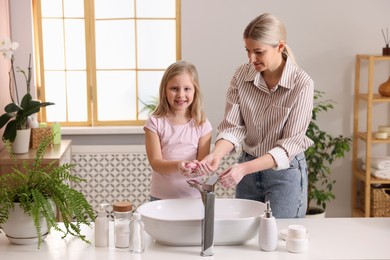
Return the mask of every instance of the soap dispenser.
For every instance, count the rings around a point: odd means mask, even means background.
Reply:
[[[104,204],[104,203],[99,205],[98,210],[98,214],[96,218],[95,219],[95,246],[98,247],[107,247],[109,244],[109,221],[107,216],[106,209],[109,205],[110,204]]]
[[[272,216],[272,212],[269,201],[266,201],[266,208],[264,213],[265,214],[261,216],[260,224],[259,237],[259,245],[262,251],[273,251],[276,249],[277,245],[278,234],[276,222],[275,217]]]

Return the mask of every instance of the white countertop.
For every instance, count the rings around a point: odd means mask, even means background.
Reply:
[[[98,260],[130,259],[141,260],[155,260],[210,259],[214,260],[245,259],[359,259],[390,259],[390,218],[326,218],[322,219],[277,219],[278,230],[284,229],[291,224],[300,224],[305,226],[309,232],[309,248],[307,252],[300,254],[296,254],[286,251],[284,240],[279,240],[277,250],[272,252],[264,252],[259,249],[257,237],[244,245],[236,246],[214,246],[214,255],[210,257],[200,257],[200,246],[186,247],[173,247],[160,245],[147,236],[145,253],[135,254],[125,250],[115,248],[113,244],[113,232],[110,232],[110,246],[105,248],[98,248],[94,246],[94,234],[93,229],[87,227],[82,231],[93,244],[89,245],[71,236],[61,240],[61,234],[54,231],[46,238],[40,249],[37,249],[37,245],[14,245],[9,242],[4,233],[0,233],[0,260],[9,260],[67,259]]]

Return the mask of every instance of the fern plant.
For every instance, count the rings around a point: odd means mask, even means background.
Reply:
[[[81,232],[81,224],[91,226],[91,220],[95,220],[95,212],[82,193],[70,187],[68,183],[79,183],[86,180],[72,174],[72,170],[74,165],[66,163],[59,166],[54,165],[54,162],[45,165],[42,163],[44,154],[53,137],[48,137],[42,141],[38,148],[32,165],[24,162],[21,170],[14,166],[12,172],[4,174],[0,176],[0,226],[6,222],[9,215],[9,211],[15,207],[15,203],[18,203],[25,213],[32,216],[38,237],[38,249],[42,241],[42,237],[40,223],[40,217],[46,219],[49,231],[51,227],[63,233],[63,238],[70,234],[80,238],[85,242],[90,243]],[[58,212],[62,219],[65,229],[63,231],[58,225],[55,210],[51,204],[54,203]],[[10,151],[10,144],[6,144],[6,148],[10,153],[12,158],[16,162],[16,158]]]

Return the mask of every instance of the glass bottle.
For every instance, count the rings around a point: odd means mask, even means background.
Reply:
[[[130,236],[129,247],[131,252],[136,253],[140,253],[144,252],[145,248],[144,233],[144,224],[141,219],[141,215],[137,212],[136,211],[133,215],[133,219],[131,220],[130,229]]]
[[[130,225],[132,205],[130,202],[126,201],[122,201],[120,202],[116,202],[113,204],[114,218],[114,241],[115,247],[120,248],[128,248],[129,246]]]

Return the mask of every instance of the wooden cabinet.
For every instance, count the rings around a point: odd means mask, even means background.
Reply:
[[[352,177],[352,216],[359,217],[370,217],[371,201],[371,193],[372,185],[390,184],[390,179],[380,179],[372,176],[370,171],[371,167],[371,154],[373,145],[390,144],[390,138],[384,139],[378,139],[373,136],[377,129],[373,128],[373,118],[378,115],[375,109],[375,105],[382,103],[390,103],[390,97],[383,97],[377,93],[378,85],[374,85],[374,65],[378,62],[387,62],[390,66],[390,56],[356,55],[355,81],[354,102],[353,147],[353,151],[352,168],[353,172]],[[368,84],[363,92],[361,84],[361,69],[362,65],[367,65],[368,73]],[[380,117],[384,120],[383,125],[390,124],[386,119],[389,115]],[[362,168],[361,161],[365,161],[365,167]]]
[[[51,164],[54,160],[54,165],[61,165],[65,163],[71,163],[71,140],[62,140],[61,144],[55,145],[50,146],[46,151],[43,158],[42,163],[44,165]],[[6,150],[5,149],[0,152],[0,174],[8,173],[8,172],[12,171],[12,167],[15,167],[15,163]],[[23,162],[32,163],[34,159],[37,149],[30,149],[28,153],[15,155],[17,159],[17,167],[22,168]]]

